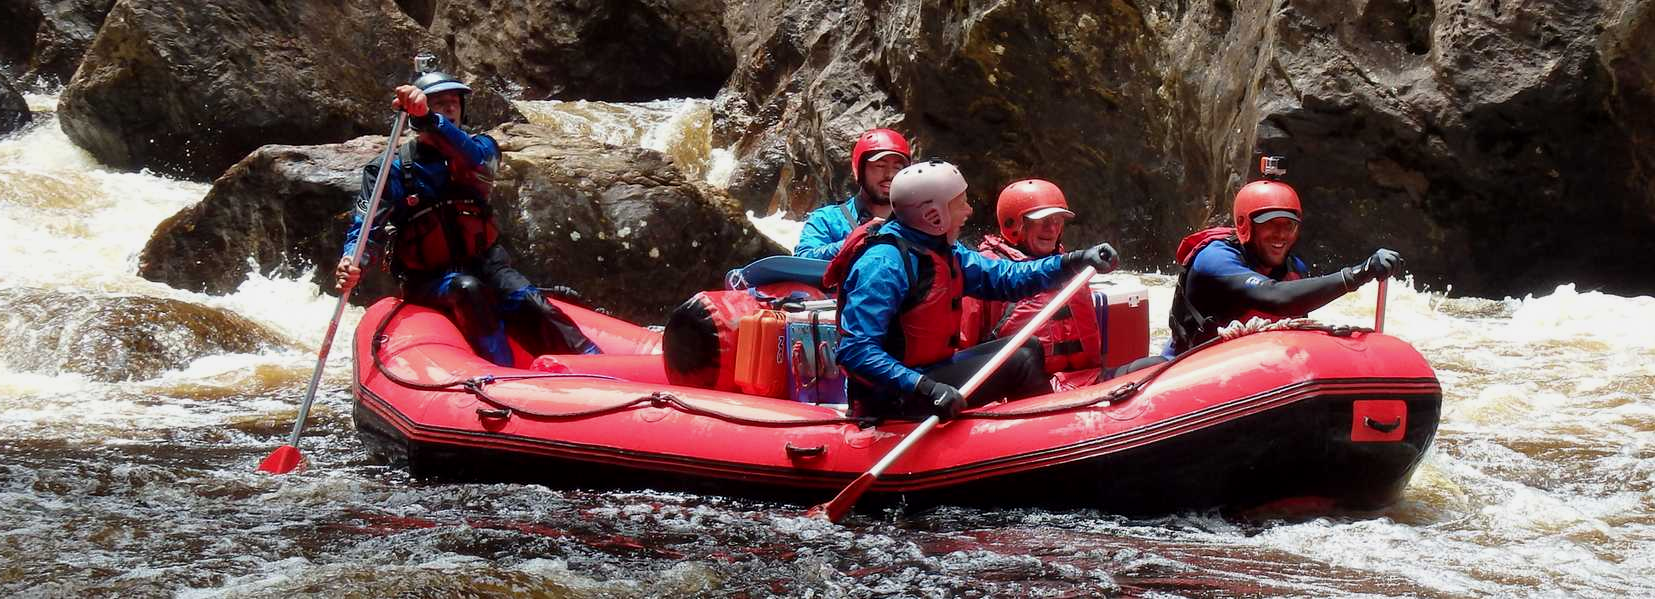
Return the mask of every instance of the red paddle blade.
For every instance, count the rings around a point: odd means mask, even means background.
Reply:
[[[850,511],[860,497],[878,478],[869,472],[861,475],[830,502],[812,507],[805,515],[816,518],[825,518],[831,522],[837,523]]]
[[[303,463],[304,459],[298,448],[292,445],[283,445],[275,450],[260,463],[257,471],[273,474],[286,474],[292,472]]]

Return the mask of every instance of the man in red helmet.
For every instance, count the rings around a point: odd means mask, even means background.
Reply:
[[[891,129],[871,129],[859,136],[851,154],[851,163],[853,178],[857,184],[857,193],[842,203],[821,207],[809,213],[799,239],[793,251],[796,256],[817,259],[830,260],[839,253],[844,241],[853,229],[874,218],[888,218],[891,212],[890,187],[895,174],[910,163],[911,157],[909,144],[903,136]]]
[[[1063,247],[1060,240],[1066,221],[1074,217],[1061,190],[1053,182],[1037,179],[1029,179],[1011,183],[1001,191],[996,204],[996,218],[1000,235],[988,234],[978,246],[979,253],[988,258],[1022,262],[1062,253]],[[1089,295],[1082,293],[1073,296],[1066,310],[1059,311],[1035,334],[1045,352],[1045,372],[1052,373],[1092,368],[1100,365],[1102,339]],[[1047,290],[1017,302],[989,301],[967,298],[963,307],[962,334],[966,345],[1014,336],[1049,300],[1056,290]]]
[[[1297,194],[1288,184],[1268,179],[1248,183],[1236,194],[1231,212],[1235,227],[1217,227],[1195,233],[1182,240],[1174,258],[1184,269],[1177,284],[1169,318],[1172,337],[1164,355],[1171,358],[1215,337],[1218,329],[1235,321],[1246,321],[1257,315],[1270,321],[1303,316],[1370,281],[1400,273],[1403,262],[1398,252],[1381,248],[1364,262],[1324,276],[1310,277],[1304,261],[1291,251],[1298,240],[1303,211]],[[1267,156],[1260,166],[1267,178],[1286,174]]]
[[[1022,262],[1060,254],[1065,250],[1060,240],[1067,221],[1075,216],[1060,188],[1050,182],[1038,178],[1013,182],[1002,190],[996,203],[996,220],[1001,234],[986,236],[977,248],[984,257]],[[1103,360],[1103,333],[1099,328],[1091,298],[1088,294],[1075,294],[1066,309],[1058,311],[1035,335],[1044,350],[1044,371],[1049,374],[1100,368]],[[966,299],[963,307],[962,334],[966,346],[1012,336],[1046,305],[1057,290],[1047,290],[1016,302]],[[1158,357],[1127,365],[1114,372],[1098,371],[1098,379],[1104,379],[1163,361]]]

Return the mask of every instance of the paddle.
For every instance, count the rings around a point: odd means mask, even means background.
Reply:
[[[1378,283],[1378,292],[1374,330],[1377,333],[1383,333],[1385,317],[1385,310],[1387,299],[1388,273],[1385,278],[1381,278]]]
[[[273,474],[284,474],[292,472],[304,459],[297,446],[313,402],[338,325],[354,286],[342,290],[318,353],[317,362],[310,380],[288,443],[276,449],[260,463],[257,470]],[[367,246],[374,218],[390,171],[390,165],[408,118],[407,112],[399,110],[396,120],[389,135],[389,143],[379,164],[381,164],[359,238],[351,257],[351,265],[359,264]]]
[[[933,415],[925,420],[869,470],[861,475],[829,502],[812,507],[806,514],[813,517],[825,517],[832,522],[838,522],[883,473],[890,466],[940,422],[940,417]],[[959,391],[967,398],[982,385],[992,373],[1026,342],[1029,337],[1067,303],[1073,295],[1086,286],[1096,272],[1095,268],[1089,266],[1078,274],[993,356],[991,360],[972,376]]]

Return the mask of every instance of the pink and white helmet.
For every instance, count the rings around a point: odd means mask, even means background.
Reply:
[[[931,235],[944,235],[950,227],[949,203],[956,197],[965,192],[968,186],[957,167],[949,163],[937,160],[913,163],[899,171],[892,180],[890,190],[891,203],[897,220],[910,227]]]

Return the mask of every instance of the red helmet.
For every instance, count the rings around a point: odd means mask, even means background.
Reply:
[[[859,183],[865,160],[870,161],[879,159],[887,152],[899,154],[905,162],[911,162],[911,153],[909,143],[902,135],[891,129],[877,128],[868,131],[859,136],[851,154],[852,178]]]
[[[1056,214],[1074,217],[1061,190],[1053,183],[1039,179],[1027,179],[1012,183],[1003,189],[998,198],[996,208],[996,217],[1002,237],[1013,244],[1021,242],[1022,218],[1040,219]]]
[[[1252,225],[1257,222],[1261,222],[1285,216],[1298,222],[1303,214],[1299,198],[1291,186],[1277,181],[1263,180],[1249,183],[1241,188],[1235,196],[1232,213],[1238,238],[1244,244],[1249,242],[1252,236]]]

